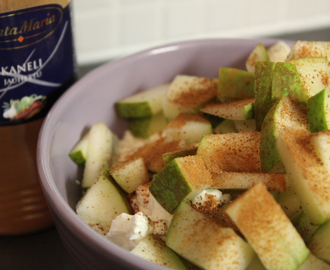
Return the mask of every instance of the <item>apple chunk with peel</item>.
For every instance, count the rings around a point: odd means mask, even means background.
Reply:
[[[169,86],[168,84],[164,84],[141,92],[139,92],[121,100],[115,103],[116,108],[120,116],[126,118],[134,118],[147,117],[161,112],[162,108],[162,101],[165,94]]]
[[[204,162],[207,169],[212,174],[217,174],[224,171],[231,172],[260,172],[260,154],[259,150],[260,140],[260,132],[251,132],[247,133],[239,133],[213,134],[204,136],[200,143],[196,154],[201,157]]]
[[[276,62],[285,62],[291,50],[291,49],[288,44],[282,41],[278,41],[267,49],[267,50],[269,57],[269,61]]]
[[[297,269],[307,258],[309,251],[303,240],[279,205],[268,191],[265,185],[261,183],[257,183],[254,187],[248,190],[234,201],[226,208],[226,212],[240,230],[251,246],[257,254],[266,269]]]
[[[76,212],[79,217],[94,230],[103,235],[107,234],[110,228],[112,222],[116,217],[122,213],[132,214],[132,210],[126,195],[110,176],[105,168],[93,184],[79,201],[76,207]]]
[[[127,193],[131,193],[135,191],[137,187],[149,181],[149,176],[148,171],[145,165],[143,158],[136,158],[123,162],[118,162],[112,165],[109,169],[109,173],[121,188]]]
[[[311,220],[312,224],[317,225],[321,224],[330,218],[330,176],[329,169],[325,167],[323,163],[316,154],[315,149],[310,142],[310,136],[309,132],[301,129],[286,129],[281,131],[277,143],[278,151],[290,181],[290,185],[298,195],[301,201],[303,210]]]
[[[204,118],[199,115],[179,114],[176,118],[169,122],[165,129],[166,136],[166,140],[171,141],[180,140],[184,140],[188,145],[197,143],[201,140],[204,135],[211,134],[213,133],[212,126],[210,122]]]
[[[139,242],[138,245],[130,252],[133,254],[144,259],[162,266],[168,267],[172,269],[181,270],[187,270],[186,266],[182,261],[180,257],[168,247],[166,246],[165,242],[158,237],[154,235],[149,235]]]
[[[87,132],[78,142],[69,153],[69,157],[78,165],[84,165],[86,161],[88,154],[89,135],[89,132]]]
[[[310,135],[310,142],[315,151],[315,152],[317,156],[321,161],[324,165],[326,169],[330,172],[330,130],[324,130],[326,131],[321,131]]]
[[[269,172],[273,170],[276,165],[282,164],[278,153],[276,144],[279,134],[280,130],[284,128],[298,128],[308,130],[308,125],[307,114],[305,110],[304,110],[289,98],[284,96],[280,99],[278,103],[274,104],[265,117],[261,128],[260,151],[261,170],[264,172]]]
[[[213,219],[202,213],[192,208],[189,204],[182,202],[175,212],[170,226],[168,230],[166,241],[166,245],[184,258],[202,269],[216,269],[220,270],[231,269],[244,270],[254,258],[255,254],[251,247],[241,237],[236,234],[232,228],[227,228],[223,227]]]
[[[98,176],[104,167],[108,167],[112,157],[113,153],[113,141],[115,137],[108,127],[103,122],[93,124],[89,132],[88,145],[88,155],[85,164],[84,173],[82,183],[82,188],[86,189],[90,187],[96,180]]]
[[[195,76],[181,75],[177,75],[171,83],[169,88],[163,100],[162,106],[165,117],[169,122],[176,117],[180,113],[188,113],[193,114],[198,112],[201,106],[216,97],[217,90],[218,84],[218,80],[214,78],[199,77]]]
[[[219,100],[228,99],[239,99],[254,98],[254,74],[247,71],[233,68],[219,68],[219,82],[217,96]]]
[[[286,60],[288,61],[294,59],[310,57],[326,57],[330,62],[330,42],[320,41],[301,41],[299,40],[295,42],[295,43],[291,49],[291,50]]]
[[[255,64],[259,61],[267,61],[269,60],[269,56],[267,50],[263,44],[260,43],[259,42],[250,54],[246,61],[246,68],[248,72],[254,73],[255,69]]]
[[[203,161],[200,157],[195,155],[196,156],[188,156],[175,158],[160,171],[153,179],[149,187],[150,192],[155,198],[169,213],[173,214],[175,210],[182,200],[188,200],[196,197],[199,193],[208,188],[211,187],[213,182],[210,174],[206,169]]]
[[[327,87],[315,95],[311,97],[308,101],[307,109],[307,113],[309,125],[311,132],[318,132],[330,129],[330,87]]]
[[[223,118],[233,120],[243,120],[252,119],[254,116],[254,98],[249,98],[251,99],[246,99],[232,102],[224,103],[213,103],[205,105],[201,110],[201,112],[202,112],[213,115]]]

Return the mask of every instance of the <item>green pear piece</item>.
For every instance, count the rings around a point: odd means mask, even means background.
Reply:
[[[254,98],[254,79],[255,75],[253,73],[243,70],[232,68],[219,68],[219,80],[217,96],[219,100],[226,99],[239,99]]]
[[[307,113],[310,130],[312,132],[317,132],[321,131],[328,130],[330,129],[330,88],[328,87],[311,97],[308,101],[307,109]]]
[[[328,68],[329,63],[327,58],[323,57],[307,57],[305,58],[301,58],[289,61],[288,63],[294,64],[301,79],[304,89],[307,94],[308,98],[313,96],[325,88],[329,86],[329,66]]]
[[[76,209],[77,215],[88,225],[97,232],[103,235],[107,234],[110,228],[112,222],[116,217],[122,213],[132,214],[132,210],[126,195],[110,176],[107,170],[102,170],[97,179],[87,191],[77,204]]]
[[[278,41],[267,49],[268,54],[269,58],[269,61],[276,62],[285,62],[291,50],[290,46],[286,43],[282,41]]]
[[[82,183],[82,188],[85,189],[89,188],[97,178],[104,167],[108,167],[110,163],[113,153],[113,141],[115,137],[111,130],[107,127],[105,123],[94,123],[89,132],[88,147],[88,155],[86,160],[85,165]]]
[[[304,108],[307,108],[308,99],[310,97],[305,88],[300,76],[294,63],[282,62],[276,62],[273,74],[272,87],[272,100],[274,104],[280,100],[282,96],[288,96],[295,102]]]
[[[313,225],[307,215],[303,212],[300,217],[296,225],[296,228],[304,240],[307,245],[315,232],[319,227],[319,225]]]
[[[169,87],[167,83],[141,92],[139,92],[128,97],[118,101],[115,105],[119,115],[125,118],[134,118],[147,117],[161,112],[162,108],[162,101],[165,94]]]
[[[198,267],[202,269],[217,269],[221,270],[230,269],[244,270],[254,258],[255,254],[251,247],[239,236],[235,232],[232,228],[224,227],[215,220],[191,207],[188,203],[182,202],[175,212],[170,226],[168,230],[166,241],[166,245],[178,254]]]
[[[330,264],[330,220],[329,220],[324,223],[324,224],[320,225],[311,238],[308,243],[308,247],[310,250],[312,254],[313,254],[320,259],[321,259],[327,263]]]
[[[184,140],[187,145],[192,145],[199,142],[203,136],[209,134],[213,134],[212,124],[207,120],[199,115],[179,114],[176,118],[169,122],[165,130],[166,136],[166,140],[171,141],[180,140]]]
[[[226,208],[226,212],[240,230],[248,242],[254,250],[262,263],[266,269],[297,269],[308,257],[309,251],[303,240],[279,205],[268,191],[266,187],[263,183],[259,182],[257,184],[235,200]]]
[[[272,86],[273,74],[275,66],[275,62],[265,61],[258,61],[255,66],[255,76],[254,93],[255,97],[254,108],[254,112],[256,123],[256,130],[260,131],[264,119],[266,115],[270,109],[273,105],[272,96]]]
[[[182,200],[188,200],[193,198],[205,189],[210,188],[213,182],[210,174],[206,169],[202,159],[198,156],[177,157],[164,167],[153,179],[149,187],[150,192],[155,198],[169,213],[173,214],[176,209]]]
[[[280,132],[277,142],[277,147],[279,155],[285,167],[286,172],[289,177],[290,185],[298,195],[301,201],[303,210],[310,219],[313,225],[317,225],[322,224],[330,218],[330,199],[329,195],[330,191],[330,176],[329,169],[325,167],[323,162],[318,157],[314,148],[310,142],[310,135],[308,131],[301,129],[294,129],[285,129]]]
[[[177,115],[181,113],[190,114],[195,114],[199,112],[201,106],[206,103],[215,98],[216,96],[218,84],[218,79],[194,76],[184,75],[177,75],[171,83],[169,88],[163,100],[162,104],[164,115],[168,122],[174,119]]]
[[[256,124],[256,120],[254,119],[250,119],[246,120],[238,120],[234,121],[235,128],[237,131],[238,132],[246,133],[250,132],[257,131]]]
[[[289,98],[284,96],[271,108],[265,117],[262,126],[261,131],[260,148],[260,152],[261,170],[264,172],[268,172],[273,171],[274,167],[280,163],[281,163],[280,157],[279,157],[276,144],[279,134],[280,130],[284,128],[298,128],[308,130],[308,125],[307,114],[305,110],[304,110]]]
[[[139,242],[137,246],[130,252],[139,257],[159,265],[178,270],[187,270],[187,268],[178,255],[174,252],[168,247],[166,246],[165,242],[155,235],[149,235]]]
[[[214,129],[214,133],[220,134],[233,133],[237,133],[236,127],[235,126],[235,122],[233,120],[225,119],[222,122],[217,125]]]
[[[166,128],[167,122],[164,116],[163,112],[160,112],[156,114],[148,117],[138,118],[131,118],[127,121],[129,121],[129,129],[135,137],[143,138],[147,138],[154,134],[162,131]]]
[[[201,110],[201,112],[217,116],[221,118],[233,120],[243,120],[252,119],[254,116],[254,98],[248,98],[250,99],[245,99],[233,102],[225,103],[211,103],[204,106]]]
[[[291,50],[287,58],[287,61],[294,59],[310,57],[326,57],[330,62],[330,42],[324,41],[303,41],[299,40],[295,42],[295,43],[291,49]]]
[[[145,165],[143,158],[138,158],[134,159],[131,159],[127,161],[114,163],[109,169],[109,173],[121,188],[126,192],[130,194],[135,191],[137,187],[149,181],[149,176],[147,168]]]
[[[255,69],[255,64],[259,61],[269,61],[269,56],[267,50],[263,44],[260,43],[259,42],[250,54],[246,61],[246,68],[248,72],[254,73]]]
[[[213,134],[204,136],[198,147],[197,154],[203,160],[208,171],[216,175],[224,171],[231,172],[260,172],[260,154],[259,150],[260,140],[260,132],[252,132],[248,133],[237,133]]]
[[[74,161],[77,165],[84,165],[86,161],[88,154],[88,148],[89,136],[89,132],[87,132],[78,142],[69,153],[69,156],[73,162]]]

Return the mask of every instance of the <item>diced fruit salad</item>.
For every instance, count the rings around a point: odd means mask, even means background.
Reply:
[[[258,43],[246,60],[246,70],[220,66],[218,79],[179,74],[170,82],[119,100],[115,105],[119,115],[129,121],[129,128],[121,139],[103,123],[95,123],[81,140],[73,148],[69,155],[74,162],[85,168],[81,182],[84,193],[76,208],[77,215],[92,228],[106,238],[132,253],[152,262],[174,269],[300,269],[330,269],[330,88],[329,84],[330,42],[318,42],[298,41],[291,47],[281,41],[268,48]]]

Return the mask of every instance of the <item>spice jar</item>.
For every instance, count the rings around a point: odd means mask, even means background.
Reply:
[[[54,102],[73,82],[75,78],[75,61],[70,11],[71,5],[70,0],[1,0],[0,5],[0,235],[14,235],[35,232],[50,227],[53,223],[39,183],[36,161],[36,148],[38,135],[43,119]]]

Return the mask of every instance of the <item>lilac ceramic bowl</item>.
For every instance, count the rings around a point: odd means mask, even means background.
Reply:
[[[80,177],[81,173],[75,164],[69,159],[68,154],[71,149],[79,139],[86,128],[90,128],[94,122],[105,122],[116,134],[121,135],[127,127],[127,123],[118,117],[114,109],[114,102],[138,91],[171,81],[178,74],[194,75],[217,78],[219,67],[228,67],[245,68],[245,61],[249,54],[259,41],[266,46],[273,44],[276,40],[262,39],[208,39],[176,43],[150,49],[106,64],[91,72],[71,87],[55,104],[46,118],[39,136],[37,161],[42,186],[56,226],[63,242],[70,253],[81,269],[151,269],[155,270],[168,269],[154,264],[139,258],[133,255],[99,235],[87,226],[75,213],[75,206],[81,195],[80,188],[76,181]]]

